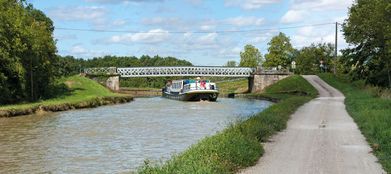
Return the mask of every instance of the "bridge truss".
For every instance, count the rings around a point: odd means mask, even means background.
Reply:
[[[239,67],[219,67],[197,66],[188,66],[184,67],[139,67],[117,68],[113,67],[103,68],[88,68],[84,70],[87,75],[118,75],[122,77],[153,77],[174,76],[190,76],[194,77],[203,76],[231,77],[249,77],[255,72],[255,68]]]

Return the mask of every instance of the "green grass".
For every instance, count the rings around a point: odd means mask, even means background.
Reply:
[[[229,81],[221,82],[217,82],[216,84],[218,87],[220,95],[221,94],[239,93],[244,93],[248,92],[248,80],[246,79],[239,79],[241,80]]]
[[[264,153],[263,148],[260,142],[265,141],[273,134],[286,128],[287,122],[296,109],[316,96],[317,92],[306,80],[299,76],[293,76],[280,81],[266,89],[264,94],[253,94],[256,95],[261,95],[278,98],[279,102],[266,109],[262,112],[255,115],[248,120],[240,121],[232,125],[220,132],[212,136],[203,139],[182,153],[174,156],[168,161],[162,165],[158,165],[146,163],[138,172],[144,174],[153,174],[157,173],[170,174],[180,174],[194,173],[211,174],[217,173],[221,174],[230,173],[234,173],[242,168],[254,165],[259,158]]]
[[[66,103],[72,104],[90,100],[100,97],[119,96],[119,94],[114,93],[109,90],[96,82],[90,79],[84,77],[76,76],[69,77],[60,79],[58,83],[67,85],[68,92],[64,94],[54,98],[46,100],[30,103],[11,105],[0,106],[0,110],[19,109],[25,109],[35,107],[39,105],[43,105],[48,106],[61,104]]]
[[[373,149],[375,154],[379,160],[386,172],[391,173],[391,99],[379,98],[374,90],[369,88],[362,88],[359,82],[349,82],[345,77],[337,77],[331,74],[320,74],[319,76],[326,82],[343,92],[346,98],[345,103],[348,112],[355,121],[362,132]]]

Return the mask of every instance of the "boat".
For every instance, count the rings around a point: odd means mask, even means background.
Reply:
[[[187,79],[185,80],[176,80],[168,81],[166,85],[162,90],[162,96],[167,98],[172,99],[183,101],[216,101],[219,93],[216,84],[211,82],[208,80],[198,80]]]

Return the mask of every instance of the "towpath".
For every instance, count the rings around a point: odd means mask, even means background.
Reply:
[[[385,173],[375,156],[371,153],[371,149],[351,117],[348,114],[345,108],[343,94],[320,79],[318,76],[304,76],[319,92],[319,97],[300,107],[291,117],[286,130],[272,137],[271,142],[265,144],[265,153],[255,166],[245,169],[240,173],[247,174],[256,174],[260,173],[265,174],[381,174]]]

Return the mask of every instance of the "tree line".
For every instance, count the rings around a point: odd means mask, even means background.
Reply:
[[[263,56],[257,48],[252,45],[246,45],[240,55],[240,62],[228,61],[224,66],[236,66],[253,67],[262,66],[266,68],[279,68],[292,70],[292,61],[296,63],[295,73],[302,74],[314,74],[322,72],[335,72],[341,74],[348,74],[352,80],[363,80],[369,84],[391,88],[391,4],[390,0],[358,0],[350,7],[348,19],[343,22],[342,27],[345,39],[349,45],[349,48],[341,50],[342,54],[338,56],[334,55],[334,45],[330,43],[314,43],[308,46],[298,49],[293,48],[289,38],[284,33],[280,33],[272,38],[268,44],[268,53]]]
[[[178,59],[174,57],[162,57],[157,55],[153,57],[146,55],[144,55],[139,58],[132,56],[110,56],[98,57],[91,59],[74,58],[73,56],[59,56],[58,71],[63,76],[68,76],[77,74],[82,73],[84,68],[105,67],[134,67],[157,66],[194,66],[189,61],[183,60]],[[145,88],[145,87],[152,88],[159,88],[163,87],[168,80],[173,78],[171,77],[155,77],[151,78],[124,78],[120,80],[120,87]]]

